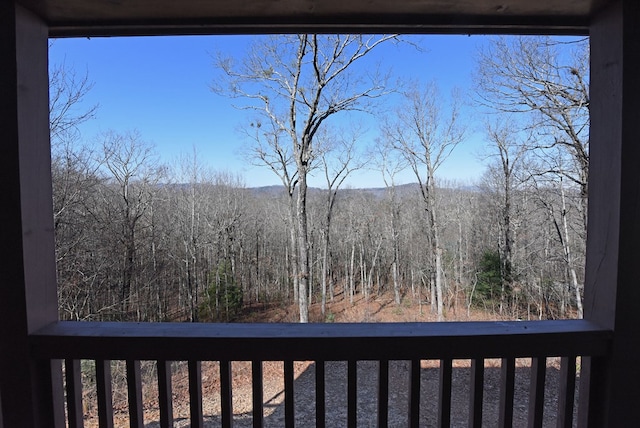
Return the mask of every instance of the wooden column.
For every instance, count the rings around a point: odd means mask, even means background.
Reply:
[[[40,19],[12,1],[1,1],[0,7],[0,129],[2,133],[0,140],[0,199],[0,360],[0,386],[5,427],[51,427],[62,422],[52,403],[60,397],[52,392],[52,387],[58,391],[47,374],[58,370],[59,364],[35,361],[30,356],[28,334],[57,319],[57,305],[51,183],[48,114],[48,27]]]
[[[615,331],[609,357],[583,361],[583,374],[581,378],[580,426],[601,427],[625,427],[637,424],[640,419],[640,407],[637,401],[640,396],[640,365],[636,362],[640,351],[640,273],[638,266],[640,258],[640,4],[637,0],[617,0],[595,16],[590,30],[591,44],[591,106],[589,201],[589,216],[585,292],[585,318]],[[589,399],[588,413],[586,406]]]

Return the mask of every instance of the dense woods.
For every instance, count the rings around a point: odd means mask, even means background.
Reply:
[[[548,38],[495,38],[488,51],[479,53],[474,113],[485,115],[486,173],[475,183],[442,182],[437,177],[438,166],[464,137],[457,99],[441,95],[434,86],[393,88],[383,79],[355,82],[349,67],[378,44],[392,40],[292,35],[287,42],[259,47],[283,59],[289,54],[299,61],[265,64],[248,61],[253,68],[241,72],[228,62],[221,63],[236,92],[232,96],[249,99],[253,116],[245,134],[254,142],[252,160],[272,169],[282,180],[283,186],[247,188],[241,176],[210,170],[195,150],[167,165],[137,131],[115,130],[103,133],[94,144],[85,144],[73,126],[91,118],[98,106],[77,110],[77,103],[91,87],[87,79],[70,79],[62,73],[51,81],[56,104],[51,107],[52,163],[60,316],[70,320],[228,321],[237,320],[243,307],[266,304],[298,304],[303,323],[309,304],[325,305],[335,299],[374,298],[387,292],[397,303],[412,302],[429,305],[439,319],[461,317],[473,306],[484,308],[498,317],[540,319],[581,316],[588,170],[588,99],[587,46],[585,40],[562,46]],[[365,157],[355,149],[359,132],[335,127],[329,119],[351,109],[376,114],[372,100],[394,90],[403,98],[397,113],[382,123],[375,149]],[[382,174],[386,188],[354,189],[343,186],[350,172],[366,166]],[[395,185],[395,174],[406,167],[415,172],[416,184]],[[325,188],[307,187],[307,173],[325,177]],[[249,80],[254,93],[241,92],[240,78]],[[293,82],[278,79],[292,71]],[[271,83],[273,95],[265,95]]]
[[[55,164],[56,190],[67,194],[66,206],[57,206],[58,268],[61,315],[66,319],[201,320],[233,320],[242,304],[293,302],[294,296],[289,238],[288,196],[282,187],[245,189],[239,178],[217,173],[190,183],[156,184],[157,170],[130,177],[130,182],[102,173],[96,165],[83,165],[83,170],[75,170],[83,159],[75,159],[75,164]],[[501,258],[504,232],[500,188],[490,186],[489,180],[478,187],[438,187],[436,205],[440,219],[445,316],[452,311],[464,312],[471,303],[508,316],[527,318],[573,316],[576,303],[566,262],[557,211],[564,210],[570,233],[579,226],[580,216],[576,207],[578,192],[559,193],[557,188],[519,188],[512,193],[510,222],[515,230],[511,245],[507,279]],[[337,192],[328,255],[327,299],[352,299],[357,292],[370,297],[397,290],[401,299],[437,304],[431,279],[432,260],[424,249],[430,247],[427,222],[418,185],[406,185],[388,189],[341,190]],[[312,189],[309,196],[310,214],[310,302],[321,302],[322,288],[324,202],[327,190]],[[582,237],[573,231],[570,242],[578,265],[584,250]],[[582,271],[577,269],[577,278],[581,281]]]

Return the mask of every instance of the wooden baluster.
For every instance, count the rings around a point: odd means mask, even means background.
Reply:
[[[113,428],[114,424],[113,417],[112,390],[111,375],[111,364],[110,360],[95,360],[96,370],[96,386],[98,409],[99,428]]]
[[[81,360],[67,359],[65,363],[66,393],[67,399],[67,411],[69,428],[81,428],[84,426],[83,421],[84,417],[82,403],[82,390],[81,367]]]
[[[325,393],[325,361],[315,361],[315,377],[316,409],[316,428],[325,428],[326,420]]]
[[[171,361],[159,360],[157,363],[158,392],[160,419],[160,428],[173,428],[173,415],[172,396],[171,373]]]
[[[500,398],[499,417],[499,422],[498,426],[501,428],[511,428],[513,425],[513,412],[515,388],[515,358],[503,358],[501,364]]]
[[[354,428],[357,426],[357,360],[349,360],[347,367],[347,427]]]
[[[227,360],[222,360],[219,362],[220,374],[220,384],[221,392],[220,390],[221,402],[221,410],[222,428],[231,428],[233,424],[232,386],[231,381],[231,362]]]
[[[285,427],[289,428],[293,428],[295,424],[294,399],[294,379],[293,360],[286,360],[284,363],[284,390],[285,412]]]
[[[253,409],[253,428],[262,428],[263,424],[263,398],[264,394],[263,389],[263,378],[262,361],[254,361],[252,363],[252,387]]]
[[[557,428],[571,428],[573,425],[573,417],[576,381],[576,356],[561,357],[561,365],[559,383],[557,421]]]
[[[143,413],[142,390],[141,367],[140,361],[136,360],[127,360],[126,363],[128,401],[130,424],[130,428],[144,428]]]
[[[484,359],[472,359],[471,362],[470,395],[469,418],[469,427],[475,427],[479,428],[482,427],[483,400],[484,380]]]
[[[410,368],[409,407],[408,411],[409,415],[409,427],[414,428],[419,428],[420,423],[419,419],[420,409],[420,389],[421,367],[421,360],[412,360]]]
[[[388,409],[389,387],[389,360],[381,360],[379,363],[378,395],[378,422],[377,427],[382,428],[388,426]]]
[[[204,422],[203,417],[202,394],[202,379],[201,362],[199,361],[192,360],[188,362],[189,386],[190,423],[190,428],[203,428]]]
[[[48,389],[51,393],[51,397],[49,405],[49,411],[52,416],[53,428],[66,428],[64,395],[65,397],[63,374],[62,368],[63,360],[59,359],[52,359],[48,361],[44,360],[39,366],[43,369],[42,378],[50,379],[50,384]]]
[[[529,428],[541,428],[543,422],[544,400],[544,395],[546,371],[546,358],[542,357],[533,357],[531,363],[530,391],[529,400],[529,405],[528,424]]]
[[[600,356],[596,357],[590,356],[581,356],[580,373],[579,405],[578,410],[577,426],[582,427],[603,427],[607,425],[602,421],[605,416],[601,410],[600,403],[606,400],[607,388],[605,389],[607,372],[601,369],[608,364],[606,361],[607,357]]]
[[[448,358],[440,360],[439,379],[439,398],[438,421],[438,425],[441,427],[450,427],[451,421],[451,411],[452,389],[452,359]]]

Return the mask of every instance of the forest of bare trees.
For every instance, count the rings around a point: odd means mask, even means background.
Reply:
[[[323,315],[329,302],[388,294],[399,305],[406,301],[429,305],[439,319],[461,318],[472,307],[479,307],[499,317],[533,319],[580,317],[586,230],[588,155],[588,42],[559,43],[549,38],[495,38],[478,54],[473,111],[485,119],[485,174],[474,184],[438,181],[438,167],[465,137],[465,119],[460,112],[460,96],[441,94],[435,85],[406,84],[392,87],[384,71],[358,76],[353,65],[381,43],[398,43],[395,37],[297,35],[269,38],[241,63],[219,57],[218,64],[226,78],[212,89],[242,102],[249,113],[244,133],[250,144],[246,161],[269,168],[282,180],[282,186],[247,188],[241,176],[209,169],[195,149],[169,164],[163,163],[155,148],[134,130],[115,130],[102,133],[93,144],[85,143],[74,129],[80,122],[91,120],[99,106],[81,108],[79,102],[92,87],[89,79],[61,71],[52,75],[51,126],[55,229],[61,318],[74,320],[201,321],[231,321],[239,318],[243,307],[261,304],[297,304],[301,322],[309,322],[309,305],[320,304]],[[353,112],[375,115],[377,107],[392,92],[401,100],[396,111],[382,118],[376,146],[366,154],[358,149],[359,130],[338,128],[332,118]],[[353,189],[343,186],[350,173],[365,167],[381,174],[385,188]],[[414,172],[415,184],[396,185],[395,176],[404,168]],[[322,177],[324,188],[309,187],[308,175]]]

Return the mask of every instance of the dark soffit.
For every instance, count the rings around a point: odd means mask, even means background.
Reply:
[[[51,37],[80,36],[160,34],[204,34],[299,32],[446,33],[534,33],[587,34],[591,16],[612,0],[15,0],[20,4],[41,17],[49,24]]]

